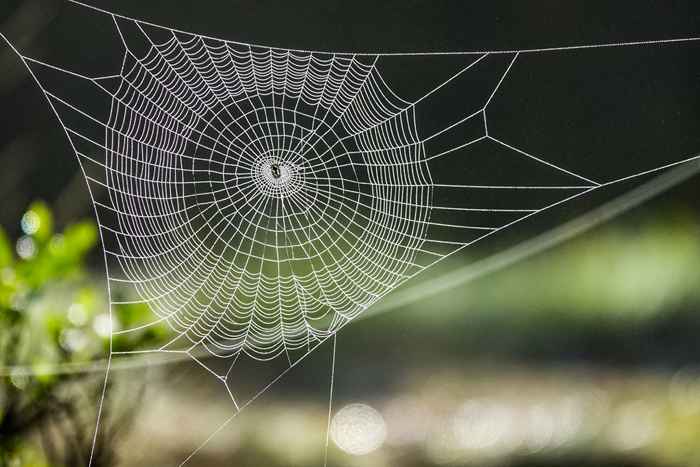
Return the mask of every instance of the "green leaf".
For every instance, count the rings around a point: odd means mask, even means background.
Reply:
[[[150,310],[146,304],[140,303],[136,303],[132,304],[123,304],[115,307],[114,310],[122,324],[127,327],[134,327],[146,323],[151,317]]]
[[[13,262],[13,251],[12,246],[4,230],[0,226],[0,268],[9,267]]]
[[[98,236],[97,228],[93,222],[89,221],[83,221],[69,226],[65,229],[63,239],[65,249],[73,255],[82,256],[95,246]]]
[[[58,378],[56,374],[51,371],[52,363],[42,362],[35,362],[32,366],[34,377],[36,381],[45,386],[49,386],[56,382]]]

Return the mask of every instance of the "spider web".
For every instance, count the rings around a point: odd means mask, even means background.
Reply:
[[[488,109],[522,52],[458,53],[444,76],[409,100],[396,94],[380,68],[395,55],[330,53],[264,47],[221,40],[162,27],[98,10],[110,17],[124,48],[119,73],[107,76],[88,76],[19,54],[54,110],[76,154],[90,190],[105,190],[105,199],[93,199],[104,248],[111,304],[147,303],[154,316],[151,321],[111,332],[126,336],[165,322],[173,337],[161,346],[123,352],[111,350],[109,355],[164,352],[185,353],[224,384],[237,414],[316,348],[331,338],[335,362],[336,332],[397,287],[443,259],[526,218],[612,184],[697,158],[692,158],[613,180],[597,181],[507,143],[489,132]],[[286,368],[251,398],[240,401],[234,387],[236,364],[242,356],[258,361],[284,360]],[[104,106],[80,106],[81,98],[68,88],[50,87],[51,74],[81,82],[79,93],[94,92]],[[467,90],[452,114],[435,116],[435,109]],[[124,300],[111,294],[115,288],[132,288],[131,298]]]
[[[392,95],[373,67],[352,58],[237,48],[225,43],[207,44],[200,38],[173,38],[154,46],[140,59],[128,52],[107,125],[107,187],[119,228],[112,231],[121,249],[113,253],[125,278],[111,278],[133,284],[142,298],[149,303],[160,320],[166,320],[178,335],[163,349],[203,346],[214,354],[227,357],[243,352],[258,360],[273,359],[284,353],[290,364],[295,351],[308,351],[312,344],[330,335],[415,271],[430,213],[430,179],[410,107]],[[164,102],[151,96],[169,96]]]

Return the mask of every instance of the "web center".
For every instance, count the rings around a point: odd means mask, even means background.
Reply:
[[[274,179],[278,179],[282,176],[280,166],[278,163],[274,163],[270,165],[271,173],[271,174]]]
[[[281,186],[289,184],[291,180],[294,176],[296,171],[292,164],[287,162],[273,161],[268,161],[263,164],[262,170],[264,178],[271,184],[275,186]]]
[[[294,161],[281,159],[274,157],[262,157],[256,163],[253,169],[253,179],[258,189],[262,192],[269,196],[280,197],[284,197],[289,196],[301,189],[304,183],[304,178],[301,167]]]

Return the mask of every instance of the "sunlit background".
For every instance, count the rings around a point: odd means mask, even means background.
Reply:
[[[398,308],[368,314],[338,335],[333,404],[329,421],[330,346],[323,346],[229,423],[188,465],[199,466],[322,466],[395,467],[462,466],[700,466],[700,190],[695,176],[649,201],[544,252],[441,293],[421,296]],[[63,467],[87,465],[103,382],[110,331],[144,321],[149,311],[144,305],[119,305],[109,321],[101,252],[87,194],[70,153],[44,103],[13,54],[5,47],[0,48],[0,223],[0,466]],[[232,413],[231,401],[207,372],[190,361],[168,356],[132,356],[114,361],[94,466],[176,466]],[[60,3],[47,0],[17,1],[0,4],[0,29],[37,54],[51,53],[50,44],[33,45],[60,9]],[[168,329],[155,327],[114,339],[114,349],[127,350],[166,342]],[[506,247],[496,240],[434,271],[435,277]],[[241,372],[241,391],[259,389],[254,367]]]

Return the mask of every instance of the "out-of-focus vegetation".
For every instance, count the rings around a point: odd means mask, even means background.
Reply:
[[[425,467],[440,465],[568,465],[693,466],[700,453],[700,370],[696,367],[700,269],[699,223],[693,215],[667,213],[666,219],[628,221],[602,228],[551,251],[450,292],[354,324],[341,333],[329,461],[332,466]],[[0,368],[0,466],[62,467],[87,465],[102,388],[110,327],[129,326],[149,320],[150,313],[144,305],[113,305],[111,321],[102,272],[93,272],[85,264],[99,264],[96,227],[92,221],[77,222],[56,233],[48,207],[34,202],[21,219],[22,234],[17,240],[0,233]],[[146,382],[143,376],[149,361],[130,355],[116,364],[107,392],[93,466],[168,465],[182,461],[232,410],[220,385],[187,360],[160,367],[159,376]],[[327,412],[326,357],[299,369],[299,379],[277,383],[285,388],[246,409],[230,430],[207,445],[191,465],[290,466],[322,465]],[[169,337],[164,327],[152,326],[126,340],[116,335],[113,344],[119,351],[159,345]],[[370,412],[343,419],[341,409],[364,403]],[[116,385],[132,383],[125,400]],[[125,361],[135,371],[118,371]]]
[[[666,208],[663,215],[628,219],[599,229],[551,251],[450,292],[419,301],[394,312],[354,323],[339,335],[339,350],[329,466],[426,467],[439,465],[544,466],[694,466],[700,455],[700,378],[698,358],[700,255],[700,226],[694,214]],[[191,465],[294,466],[322,465],[325,407],[316,387],[311,395],[298,388],[291,396],[288,387],[270,399],[253,405],[227,434],[214,439]],[[149,444],[166,446],[171,438],[192,439],[192,431],[173,429],[183,412],[213,418],[212,400],[192,384],[173,389],[166,383],[160,388],[171,397],[169,405],[145,407],[131,442],[140,447],[144,433],[150,433]],[[341,420],[342,409],[361,402],[373,408],[373,415],[362,414],[351,420]],[[173,458],[151,458],[136,448],[132,463],[171,462],[186,453],[168,449]],[[303,371],[323,373],[325,357],[314,361],[317,369]],[[180,414],[168,413],[170,406],[179,406]],[[371,453],[352,455],[366,447]]]
[[[109,344],[110,318],[105,295],[101,282],[96,283],[86,266],[86,258],[93,251],[98,239],[98,232],[94,221],[83,221],[70,224],[61,232],[54,232],[52,214],[44,203],[34,202],[21,219],[22,236],[14,241],[0,228],[0,374],[0,465],[43,466],[66,466],[86,465],[90,452],[97,408],[96,402],[101,395],[103,379],[83,370],[102,366]],[[94,465],[113,465],[114,453],[109,443],[97,443]],[[146,312],[144,307],[114,307],[117,320],[135,319],[135,314]],[[103,435],[115,436],[118,429],[125,421],[107,414]]]
[[[499,364],[427,369],[395,374],[402,384],[389,392],[380,390],[341,395],[335,405],[328,465],[338,467],[380,467],[483,466],[695,466],[700,452],[700,372],[691,366],[676,372],[624,372],[582,367],[545,367]],[[214,438],[191,464],[198,467],[224,465],[281,467],[323,465],[326,412],[322,402],[297,393],[294,397],[279,397],[251,406],[224,435]],[[159,390],[168,392],[168,405],[144,407],[138,424],[130,439],[129,465],[175,465],[188,452],[172,440],[193,443],[202,435],[178,425],[177,420],[211,417],[225,406],[212,406],[211,399],[200,397],[192,387],[185,394],[171,391],[166,384]],[[361,402],[375,414],[344,421],[338,413]],[[370,449],[366,454],[352,455],[353,450]],[[178,412],[167,409],[177,405]]]
[[[452,344],[452,351],[461,356],[483,353],[553,361],[585,360],[592,363],[642,365],[680,365],[697,359],[700,348],[695,337],[700,325],[697,309],[700,302],[700,225],[694,212],[666,206],[663,215],[633,218],[607,226],[495,274],[489,275],[452,291],[415,302],[395,312],[416,323],[415,329],[424,336],[430,334]],[[385,325],[383,318],[378,317],[379,325]],[[392,326],[391,318],[387,318],[386,325]]]

